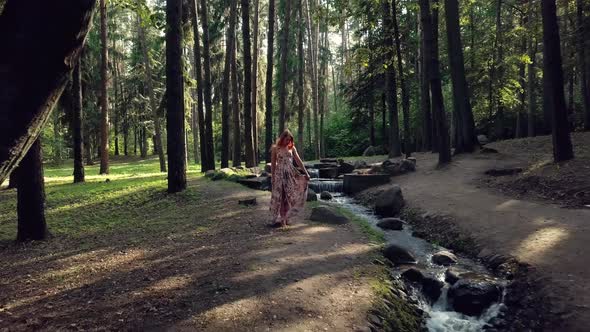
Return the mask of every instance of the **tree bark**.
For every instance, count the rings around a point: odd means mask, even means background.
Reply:
[[[212,92],[211,70],[210,43],[208,21],[208,13],[207,0],[201,0],[201,6],[200,10],[201,14],[201,20],[203,35],[204,81],[204,98],[206,115],[205,113],[205,146],[207,158],[202,161],[203,165],[202,169],[205,171],[215,169],[215,160],[213,136]]]
[[[78,64],[75,68],[72,75],[72,90],[71,94],[72,98],[72,131],[73,141],[74,163],[74,169],[73,173],[74,179],[74,183],[85,182],[83,156],[83,136],[82,113],[83,103],[82,105],[81,72],[81,61],[78,61]]]
[[[201,171],[205,173],[205,165],[207,158],[207,153],[205,134],[205,124],[203,92],[203,81],[201,59],[200,40],[199,38],[197,0],[189,0],[189,8],[191,11],[191,15],[193,19],[193,24],[194,47],[193,46],[195,65],[195,76],[197,84],[196,92],[197,96],[197,114],[196,118],[199,130],[198,130],[201,158]]]
[[[241,166],[241,150],[242,146],[241,141],[241,125],[240,116],[239,93],[238,81],[237,60],[237,47],[235,44],[232,49],[231,70],[232,99],[233,119],[233,151],[232,166],[237,167]]]
[[[433,128],[432,124],[431,103],[429,81],[427,70],[427,58],[425,52],[425,48],[424,28],[421,24],[420,57],[420,106],[423,119],[422,127],[423,133],[423,150],[428,151],[433,148],[432,140]]]
[[[590,130],[590,91],[589,80],[590,70],[586,53],[586,43],[588,43],[586,37],[587,30],[590,24],[590,19],[584,16],[583,0],[576,0],[576,7],[577,45],[576,49],[577,51],[577,63],[578,75],[580,80],[579,84],[580,94],[583,106],[583,116],[584,120],[583,127],[586,131]],[[585,7],[590,9],[590,6]]]
[[[252,92],[252,65],[251,52],[250,29],[249,0],[241,0],[242,20],[243,55],[244,77],[244,120],[245,134],[244,132],[245,159],[246,167],[252,167],[256,166],[256,161],[254,149],[254,142],[252,130],[253,126],[252,119],[252,104],[251,100]]]
[[[297,69],[298,81],[297,87],[298,99],[298,120],[297,143],[300,148],[299,153],[302,158],[304,153],[303,145],[304,139],[304,120],[305,110],[304,87],[304,73],[305,69],[303,43],[304,30],[303,11],[303,0],[298,0],[297,17],[298,20],[297,25],[299,28],[297,36],[297,47],[298,65]]]
[[[383,25],[386,32],[385,34],[386,60],[385,64],[386,68],[386,85],[387,103],[389,114],[389,157],[391,158],[401,156],[401,150],[399,134],[399,123],[397,103],[397,88],[394,55],[394,26],[392,16],[391,6],[389,0],[382,0],[383,14]]]
[[[20,163],[18,168],[17,195],[18,228],[17,237],[17,241],[41,240],[45,239],[48,234],[44,211],[45,207],[45,196],[41,144],[40,140],[37,139]]]
[[[273,82],[273,76],[274,44],[275,11],[275,0],[269,0],[268,28],[267,55],[267,61],[266,84],[265,88],[266,92],[265,103],[266,101],[265,114],[265,158],[267,163],[271,162],[271,147],[273,144],[273,134],[272,130],[273,124],[272,118],[273,112],[272,88]]]
[[[92,21],[92,16],[96,0],[84,0],[73,2],[54,2],[42,0],[23,1],[19,0],[7,0],[0,16],[0,43],[3,47],[0,53],[0,115],[0,182],[4,181],[24,156],[37,138],[51,111],[57,102],[79,57],[81,49]]]
[[[252,120],[253,142],[254,151],[255,159],[255,163],[258,164],[259,162],[259,155],[258,132],[258,111],[257,113],[258,105],[258,62],[259,52],[260,48],[258,39],[259,37],[259,0],[254,0],[254,19],[253,42],[254,47],[252,69]]]
[[[432,111],[437,142],[436,145],[438,149],[439,157],[439,164],[445,164],[451,161],[450,144],[450,140],[447,125],[442,92],[440,73],[440,69],[436,43],[434,39],[435,34],[433,28],[433,21],[430,12],[430,5],[429,0],[419,0],[420,10],[420,18],[422,23],[424,40],[424,44],[426,60],[426,70],[429,80],[432,97]]]
[[[100,0],[100,23],[101,29],[100,33],[101,43],[101,64],[100,73],[101,75],[100,90],[101,122],[100,129],[100,158],[101,158],[99,174],[109,174],[109,135],[108,94],[108,83],[109,79],[108,74],[108,60],[107,11],[106,0]]]
[[[397,61],[397,66],[399,74],[402,100],[403,124],[404,131],[403,142],[404,152],[407,158],[411,156],[410,137],[410,127],[409,123],[410,113],[410,100],[408,92],[402,63],[402,58],[400,37],[399,28],[397,17],[397,11],[396,0],[392,0],[392,10],[393,8],[392,16],[395,38]]]
[[[168,177],[168,193],[174,193],[182,191],[186,188],[186,161],[184,107],[184,84],[182,54],[182,0],[167,0],[166,11],[166,21],[167,25],[166,34],[166,82],[167,124]]]
[[[160,172],[166,172],[166,161],[162,141],[162,134],[160,118],[158,114],[158,104],[155,95],[151,63],[149,58],[147,44],[143,22],[140,15],[138,15],[138,27],[140,44],[146,75],[146,86],[149,97],[152,116],[155,128],[155,142],[154,147],[158,155],[160,167]]]
[[[291,1],[285,1],[285,10],[283,22],[283,27],[281,37],[281,55],[280,70],[279,93],[279,133],[281,133],[285,130],[286,114],[286,101],[287,95],[286,87],[287,77],[287,63],[289,51],[288,47],[289,45],[289,41],[291,10]]]
[[[312,10],[310,0],[303,0],[305,1],[307,24],[306,24],[308,36],[308,53],[310,65],[312,93],[313,117],[314,137],[313,146],[317,158],[319,158],[321,154],[321,148],[319,138],[319,89],[317,56],[319,28],[319,24],[313,24],[311,13]]]
[[[553,151],[554,161],[557,162],[568,160],[574,157],[570,134],[570,128],[568,124],[567,111],[565,103],[563,74],[560,44],[559,30],[557,21],[555,0],[543,0],[542,5],[543,31],[543,62],[544,76],[547,78],[544,93],[550,95],[550,103],[548,105],[552,115],[552,127]]]
[[[460,32],[458,0],[445,0],[446,27],[449,52],[449,60],[451,72],[453,95],[454,113],[456,136],[455,154],[466,152],[469,153],[473,152],[476,146],[479,145],[475,131],[475,125],[469,95],[469,89],[465,74],[463,51]]]
[[[235,33],[237,5],[236,0],[232,0],[230,3],[229,26],[227,30],[226,38],[225,57],[222,87],[222,136],[221,143],[222,147],[221,156],[221,168],[227,168],[229,165],[229,156],[230,152],[229,135],[230,128],[229,124],[230,106],[229,94],[230,86],[230,73],[232,62],[233,47],[235,47],[235,41],[234,39]]]

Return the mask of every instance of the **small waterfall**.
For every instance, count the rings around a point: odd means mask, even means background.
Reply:
[[[319,170],[314,168],[308,168],[307,170],[310,176],[310,178],[316,179],[319,178]]]
[[[321,193],[323,191],[327,191],[333,193],[339,193],[343,191],[343,182],[338,180],[313,180],[308,183],[308,188],[311,189],[317,193]]]

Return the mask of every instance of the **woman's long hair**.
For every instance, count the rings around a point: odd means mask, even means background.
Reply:
[[[281,133],[275,144],[275,146],[280,147],[286,147],[291,150],[294,146],[294,138],[291,132],[287,129]]]

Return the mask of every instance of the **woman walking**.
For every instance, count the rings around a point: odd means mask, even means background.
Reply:
[[[270,210],[273,222],[273,226],[280,227],[289,225],[289,218],[302,209],[307,197],[307,185],[310,177],[294,145],[294,141],[293,136],[289,130],[285,130],[279,137],[272,149],[271,167],[272,179],[272,193],[270,206]],[[293,164],[293,159],[304,173],[302,175]]]

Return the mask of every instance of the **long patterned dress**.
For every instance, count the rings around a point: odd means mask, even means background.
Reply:
[[[286,213],[284,217],[289,218],[303,209],[307,196],[307,180],[293,165],[293,150],[277,148],[275,169],[272,175],[272,191],[270,209],[272,220],[276,221],[279,216],[280,218],[281,206]]]

